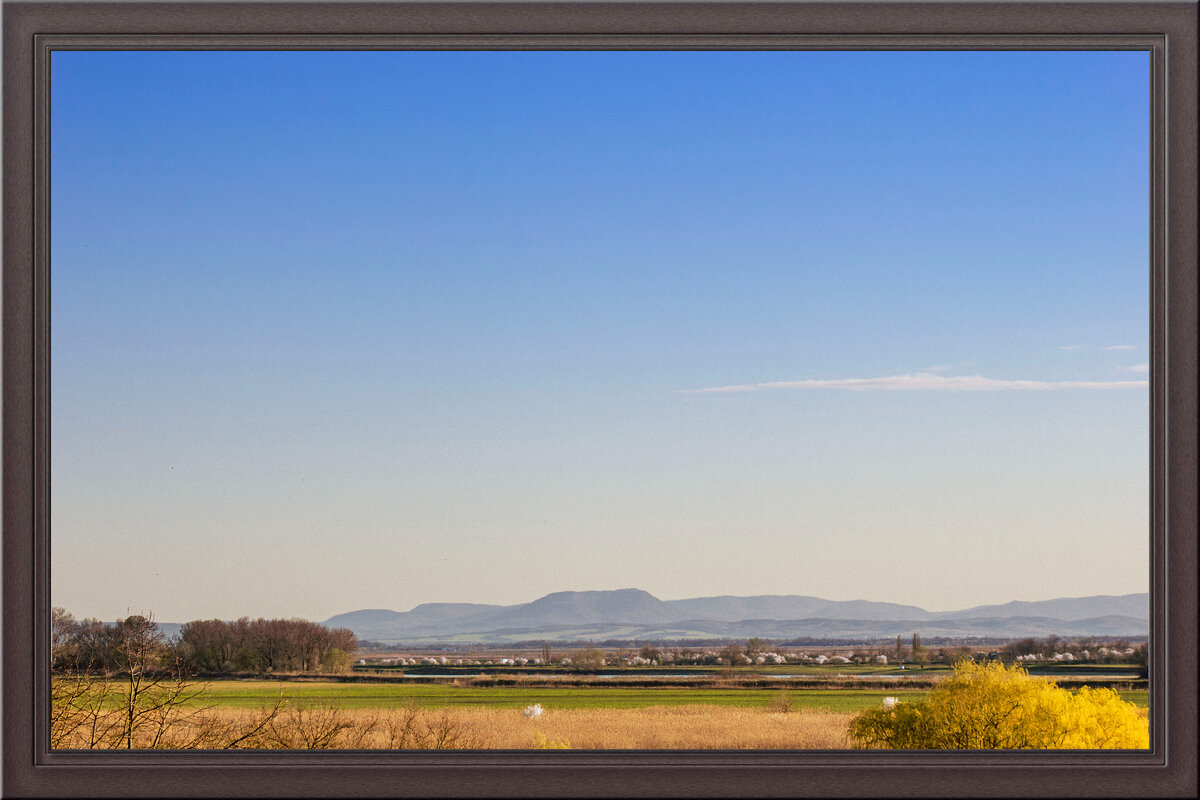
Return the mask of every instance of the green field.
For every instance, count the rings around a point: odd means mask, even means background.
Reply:
[[[861,674],[910,676],[916,674],[938,674],[952,672],[952,666],[947,664],[933,664],[922,667],[872,664],[778,664],[731,667],[720,665],[666,665],[654,667],[636,666],[608,666],[598,671],[604,674],[651,675],[676,673],[720,675],[725,674],[769,676],[779,674],[825,676],[841,674]],[[383,665],[370,663],[366,665],[355,665],[351,671],[363,673],[397,673],[415,675],[426,673],[476,675],[482,673],[523,674],[532,675],[555,674],[580,674],[571,669],[557,666],[475,665]],[[1105,665],[1097,665],[1097,672],[1103,672]],[[1054,670],[1049,665],[1045,670]]]
[[[704,704],[722,706],[764,707],[776,702],[783,693],[791,699],[791,709],[820,708],[836,711],[856,711],[880,706],[883,697],[893,696],[902,701],[918,701],[926,692],[918,690],[843,689],[814,689],[686,688],[665,686],[661,688],[628,688],[599,685],[573,685],[561,687],[517,687],[455,686],[446,684],[378,683],[344,683],[332,681],[311,681],[228,680],[209,682],[204,701],[222,706],[251,708],[274,701],[282,691],[285,698],[320,703],[333,703],[345,708],[389,708],[401,706],[411,701],[428,708],[453,707],[521,708],[537,703],[547,708],[564,709],[615,708]],[[1144,690],[1120,691],[1121,697],[1144,708],[1148,703],[1148,692]]]

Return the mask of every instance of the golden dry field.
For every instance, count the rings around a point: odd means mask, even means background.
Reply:
[[[851,747],[847,731],[853,714],[814,709],[786,711],[757,708],[692,705],[610,709],[576,709],[548,710],[533,719],[514,709],[425,708],[351,709],[314,705],[290,707],[255,733],[232,745],[237,748],[298,749],[555,749],[838,749]],[[201,711],[172,723],[157,747],[229,747],[235,738],[259,727],[262,711],[220,707]],[[59,745],[66,748],[87,747],[84,730]],[[153,746],[147,741],[133,742],[135,748]]]

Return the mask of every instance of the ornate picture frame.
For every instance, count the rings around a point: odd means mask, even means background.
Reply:
[[[1197,697],[1197,10],[1196,2],[959,3],[4,3],[4,275],[3,792],[9,797],[290,796],[797,796],[1194,796],[1196,791]],[[47,737],[49,594],[49,145],[50,52],[65,49],[1145,49],[1151,57],[1151,447],[1151,749],[1147,752],[864,752],[690,751],[554,752],[52,752]]]

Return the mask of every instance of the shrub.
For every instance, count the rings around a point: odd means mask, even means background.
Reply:
[[[332,648],[323,655],[320,660],[320,671],[329,674],[340,674],[349,671],[351,659],[349,653],[337,648]]]
[[[535,749],[571,749],[569,741],[564,740],[560,741],[551,739],[547,737],[541,732],[537,732],[535,736]]]
[[[570,662],[577,670],[587,670],[598,669],[604,666],[606,659],[603,652],[594,646],[590,645],[585,649],[572,654],[570,658]]]
[[[774,713],[786,713],[791,711],[792,705],[792,695],[786,690],[780,690],[771,700],[768,705],[768,709]]]
[[[472,729],[468,721],[461,715],[446,709],[435,712],[420,708],[415,702],[410,701],[402,708],[385,715],[379,720],[383,725],[387,749],[475,749],[479,747],[479,732]]]
[[[905,749],[1084,749],[1107,748],[1144,749],[1149,747],[1148,723],[1136,707],[1124,701],[1112,690],[1084,688],[1075,693],[1060,688],[1051,680],[1032,677],[1020,666],[1007,667],[998,662],[979,664],[963,660],[955,665],[953,677],[929,693],[923,701],[864,711],[852,720],[850,732],[857,746]]]
[[[297,703],[288,706],[283,714],[270,722],[265,729],[263,738],[265,747],[289,749],[325,749],[333,747],[344,734],[354,728],[354,723],[343,710],[333,704]]]

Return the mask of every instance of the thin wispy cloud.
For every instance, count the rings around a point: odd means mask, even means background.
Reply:
[[[1126,366],[1117,368],[1120,371],[1134,373],[1149,373],[1149,364],[1136,364],[1134,365]]]
[[[980,375],[968,376],[947,376],[929,372],[920,372],[873,378],[816,379],[769,382],[676,390],[681,394],[738,393],[788,389],[797,390],[902,391],[976,392],[983,391],[1040,391],[1138,389],[1148,387],[1148,382],[1141,380],[1115,381],[1053,381],[988,378]]]
[[[1104,350],[1109,351],[1126,351],[1137,350],[1136,346],[1130,345],[1111,345],[1103,348]]]
[[[1066,351],[1072,351],[1082,349],[1082,345],[1069,345],[1067,346],[1060,346],[1059,350],[1060,349]]]

